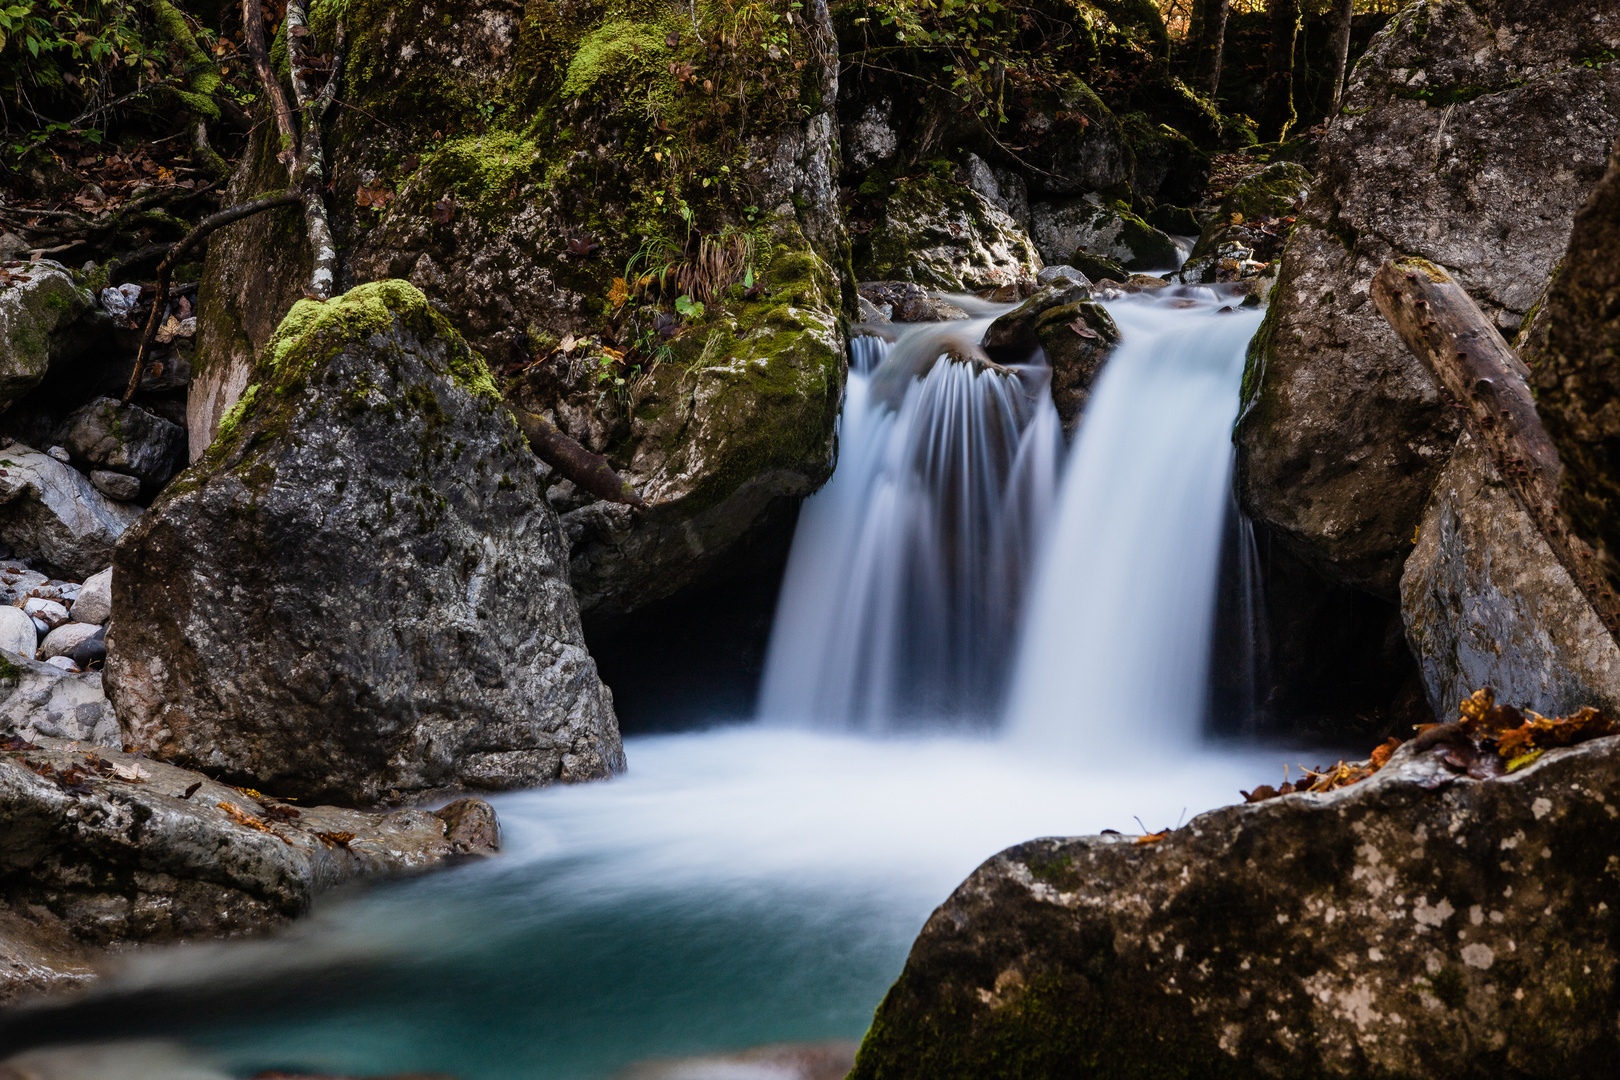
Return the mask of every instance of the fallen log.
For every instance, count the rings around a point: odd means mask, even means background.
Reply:
[[[544,416],[512,403],[513,413],[536,455],[582,490],[604,500],[628,505],[643,510],[650,508],[631,484],[616,473],[604,456],[593,453],[563,432]]]
[[[1620,641],[1620,598],[1610,591],[1593,551],[1573,533],[1557,502],[1561,469],[1557,452],[1537,412],[1527,379],[1529,371],[1469,296],[1443,269],[1420,258],[1406,257],[1386,262],[1372,280],[1371,295],[1379,311],[1469,418],[1492,457],[1500,476],[1531,518],[1557,558],[1614,638]]]

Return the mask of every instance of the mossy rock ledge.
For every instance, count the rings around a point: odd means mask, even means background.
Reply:
[[[173,482],[116,548],[105,682],[128,741],[150,754],[282,796],[349,806],[412,801],[463,788],[491,790],[604,777],[624,764],[612,702],[584,645],[557,517],[543,496],[543,475],[482,361],[414,286],[397,280],[360,286],[332,302],[300,301],[264,350],[252,380],[205,456]]]
[[[1615,851],[1620,849],[1620,736],[1546,753],[1533,766],[1483,782],[1452,774],[1441,760],[1449,749],[1402,750],[1372,779],[1328,794],[1298,794],[1208,812],[1152,844],[1117,835],[1037,840],[1008,849],[982,865],[929,919],[865,1038],[850,1080],[1076,1080],[1306,1078],[1445,1080],[1491,1076],[1593,1080],[1613,1075],[1620,891]]]
[[[342,109],[332,111],[327,133],[342,286],[398,277],[414,284],[488,362],[503,386],[617,468],[652,507],[644,514],[593,502],[551,476],[546,493],[564,517],[581,610],[588,615],[615,615],[674,594],[716,569],[788,501],[810,493],[829,476],[846,360],[840,326],[848,248],[837,206],[836,61],[825,4],[773,2],[754,13],[772,26],[767,34],[723,4],[563,5],[466,0],[347,0],[312,12],[317,39],[342,12],[351,35]],[[199,352],[192,392],[192,455],[201,455],[283,314],[299,294],[309,262],[297,210],[254,218],[211,246],[200,297]],[[752,254],[701,305],[674,310],[682,288],[658,272],[695,254],[705,238]],[[233,180],[233,194],[245,196],[283,183],[270,138],[259,137]],[[558,378],[511,380],[524,365],[549,357],[569,370]],[[386,200],[359,205],[360,189],[388,192]],[[584,344],[565,354],[555,348],[571,336]]]
[[[1368,299],[1368,281],[1388,258],[1413,254],[1446,268],[1512,341],[1565,250],[1574,217],[1602,176],[1620,125],[1620,63],[1620,29],[1601,0],[1420,0],[1395,15],[1351,73],[1342,110],[1329,124],[1311,190],[1285,247],[1268,317],[1251,348],[1238,439],[1240,500],[1251,518],[1332,579],[1392,601],[1428,497],[1457,440],[1457,416],[1442,400],[1430,375],[1402,344]]]

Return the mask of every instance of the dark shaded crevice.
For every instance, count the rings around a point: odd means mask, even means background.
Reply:
[[[621,733],[629,735],[691,730],[753,717],[772,623],[801,500],[781,497],[768,506],[763,520],[729,553],[718,568],[679,593],[626,614],[585,621],[585,638],[602,678],[612,691]]]

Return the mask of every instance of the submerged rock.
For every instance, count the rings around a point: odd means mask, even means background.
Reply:
[[[0,286],[0,411],[5,409],[39,384],[49,370],[56,336],[93,308],[92,295],[76,286],[65,268],[51,261],[35,261],[9,275]]]
[[[909,280],[928,287],[963,292],[1032,280],[1042,267],[1041,257],[1019,223],[972,188],[931,177],[910,177],[897,182],[889,197],[882,217],[855,255],[855,270],[864,279]]]
[[[410,799],[460,787],[498,789],[604,777],[624,764],[611,698],[583,644],[557,519],[542,495],[540,469],[479,358],[413,286],[395,280],[361,287],[329,303],[302,302],[289,316],[210,453],[170,487],[116,553],[106,682],[132,743],[160,757],[191,762],[290,796],[356,804]]]
[[[269,930],[306,911],[317,894],[356,876],[419,871],[460,857],[494,852],[494,811],[480,799],[463,799],[435,813],[411,808],[384,814],[319,806],[294,806],[219,783],[207,776],[98,745],[87,749],[59,739],[37,739],[34,745],[0,751],[0,830],[9,840],[0,850],[0,999],[85,982],[84,961],[95,955],[86,948],[236,935]],[[59,956],[65,946],[76,965],[27,958],[27,951],[50,952],[53,944]]]
[[[1589,703],[1620,716],[1620,649],[1505,483],[1476,438],[1466,432],[1437,484],[1401,579],[1402,613],[1408,642],[1420,666],[1429,700],[1436,716],[1455,716],[1458,704],[1480,686],[1493,686],[1500,700],[1548,715],[1566,715]]]
[[[1602,175],[1609,148],[1620,131],[1620,65],[1589,61],[1620,48],[1620,26],[1597,0],[1427,0],[1401,9],[1353,71],[1341,113],[1329,124],[1315,184],[1286,247],[1268,318],[1252,348],[1238,438],[1240,496],[1247,512],[1337,579],[1391,599],[1432,486],[1456,442],[1457,424],[1428,374],[1380,317],[1368,297],[1368,281],[1387,258],[1416,254],[1446,268],[1510,337],[1531,310],[1565,247],[1574,214]]]
[[[1612,978],[1620,897],[1613,852],[1620,843],[1620,736],[1547,753],[1529,768],[1486,782],[1451,773],[1439,760],[1451,750],[1404,748],[1373,778],[1326,794],[1298,794],[1212,811],[1152,843],[1116,835],[1038,840],[1008,849],[981,866],[929,919],[863,1042],[851,1080],[1184,1076],[1211,1080],[1260,1076],[1460,1078],[1504,1075],[1595,1080],[1612,1075]]]
[[[80,472],[54,458],[17,443],[0,451],[0,537],[18,556],[37,560],[55,572],[79,579],[110,564],[114,545],[141,513],[141,508],[107,500]]]

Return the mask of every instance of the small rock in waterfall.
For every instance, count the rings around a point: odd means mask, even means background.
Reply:
[[[140,494],[141,482],[137,476],[97,469],[89,471],[89,479],[95,488],[110,499],[126,502],[134,500]]]
[[[68,608],[56,600],[34,597],[25,601],[23,611],[37,622],[45,625],[48,631],[70,621]]]
[[[0,654],[17,654],[34,657],[39,640],[39,633],[33,619],[16,606],[0,606]]]
[[[70,609],[70,614],[75,622],[94,624],[104,624],[110,616],[112,568],[109,567],[89,577],[82,584]]]
[[[1037,276],[1037,283],[1043,286],[1048,285],[1060,277],[1077,284],[1090,287],[1091,282],[1084,274],[1074,267],[1066,264],[1044,266]]]
[[[68,622],[59,625],[50,631],[39,645],[39,658],[48,660],[54,657],[62,656],[73,657],[79,646],[91,638],[104,633],[104,628],[96,624]]]
[[[926,289],[916,283],[907,281],[873,281],[860,283],[857,287],[858,296],[877,310],[883,317],[880,321],[912,323],[968,320],[969,314],[959,306],[931,295]]]

